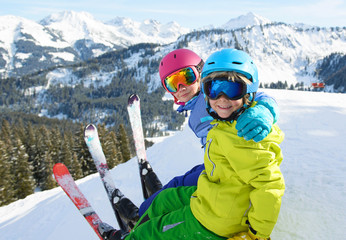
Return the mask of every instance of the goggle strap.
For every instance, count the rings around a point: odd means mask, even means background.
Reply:
[[[198,71],[200,74],[204,65],[204,61],[201,59],[201,60],[196,66],[197,71]]]

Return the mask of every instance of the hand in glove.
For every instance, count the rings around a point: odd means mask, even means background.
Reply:
[[[243,138],[248,141],[252,139],[256,142],[262,141],[269,133],[273,124],[274,120],[273,116],[269,109],[262,105],[257,104],[253,107],[248,109],[238,117],[236,127],[238,131],[238,136]]]
[[[251,231],[247,231],[249,232],[242,232],[237,234],[231,238],[227,239],[230,240],[270,240],[270,236],[269,238],[263,238],[255,236]]]
[[[111,226],[106,223],[103,223],[103,222],[99,224],[98,229],[98,230],[100,234],[103,238],[105,240],[119,240],[123,239],[124,232],[121,230],[117,230],[115,229]]]

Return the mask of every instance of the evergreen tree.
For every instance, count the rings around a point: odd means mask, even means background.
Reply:
[[[117,140],[115,135],[114,132],[110,131],[107,130],[104,124],[100,124],[99,126],[98,124],[98,131],[100,140],[104,154],[108,164],[109,168],[113,168],[115,166],[119,163],[117,160]]]
[[[14,130],[15,134],[20,138],[21,142],[25,145],[26,138],[26,134],[24,126],[22,119],[19,119],[17,124],[15,125]]]
[[[2,122],[1,135],[3,145],[2,146],[4,154],[4,164],[9,167],[8,168],[11,178],[10,182],[9,182],[11,190],[10,191],[9,195],[12,200],[10,201],[14,201],[18,199],[17,198],[15,190],[15,179],[14,181],[15,173],[15,164],[16,160],[15,151],[13,143],[13,135],[12,128],[10,124],[7,120],[3,120]]]
[[[13,175],[11,173],[10,169],[9,158],[6,147],[4,142],[0,140],[0,206],[2,206],[10,203],[15,200],[14,195],[13,179]]]
[[[27,124],[26,133],[26,137],[23,143],[25,145],[28,156],[28,161],[33,165],[35,157],[36,157],[37,153],[36,138],[35,131],[32,126],[30,122]],[[33,170],[34,172],[34,169]],[[34,174],[35,176],[35,173]]]
[[[71,173],[74,179],[79,179],[83,177],[82,166],[78,158],[78,156],[76,152],[73,153],[72,162],[72,169],[71,167],[72,172]]]
[[[116,147],[117,155],[117,162],[118,160],[117,164],[119,164],[127,161],[124,160],[124,158],[122,154],[121,147],[121,143],[120,145],[118,138],[119,140],[119,136],[117,136],[117,140],[118,144]]]
[[[44,189],[45,182],[46,176],[48,170],[45,168],[49,167],[49,163],[46,163],[46,156],[47,152],[50,152],[52,144],[51,143],[49,130],[43,125],[37,130],[36,135],[36,139],[37,153],[34,159],[33,163],[34,171],[34,175],[35,179],[37,182],[38,187]],[[49,159],[51,160],[51,156]]]
[[[60,162],[64,163],[69,170],[72,171],[72,153],[71,149],[72,143],[71,135],[69,132],[65,132],[64,137],[64,139],[62,143],[61,150],[60,158]]]
[[[47,151],[45,154],[44,161],[44,166],[42,170],[42,181],[41,188],[42,190],[46,190],[51,189],[57,186],[56,182],[53,176],[53,168],[54,164],[52,158],[50,154],[51,153]]]
[[[60,160],[60,148],[62,141],[62,137],[59,129],[55,128],[51,129],[50,139],[51,139],[50,157],[51,157],[53,164],[58,163]]]
[[[98,124],[97,127],[98,134],[102,147],[103,148],[104,148],[104,144],[107,133],[107,128],[106,130],[105,124]]]
[[[2,123],[1,132],[1,136],[0,136],[4,143],[8,145],[8,144],[12,142],[13,137],[12,128],[10,124],[7,120],[3,119]]]
[[[14,189],[17,199],[22,199],[29,195],[33,193],[35,188],[35,181],[33,177],[32,168],[33,170],[32,166],[28,161],[28,155],[26,152],[25,148],[20,139],[18,135],[16,140],[15,143],[16,143],[14,149],[14,166],[13,170],[14,176],[13,174],[15,184]]]
[[[107,141],[105,142],[110,143],[106,145],[107,159],[108,165],[110,169],[113,168],[121,162],[120,160],[122,160],[122,156],[120,151],[118,151],[118,146],[119,144],[116,135],[113,131],[110,131],[107,135]]]
[[[120,124],[119,127],[119,132],[118,139],[122,155],[123,159],[122,158],[122,162],[126,162],[127,161],[131,158],[130,147],[128,137],[125,128],[123,124]]]
[[[90,153],[84,139],[84,125],[80,124],[79,130],[76,132],[75,137],[75,143],[74,151],[77,155],[77,159],[78,158],[81,165],[83,176],[86,176],[92,173],[96,172],[96,168]]]

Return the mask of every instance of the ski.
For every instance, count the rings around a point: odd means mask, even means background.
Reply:
[[[85,127],[84,133],[84,137],[86,144],[93,159],[95,165],[98,171],[110,202],[119,225],[120,229],[126,232],[130,231],[134,226],[138,218],[138,208],[127,198],[126,198],[118,188],[116,188],[107,164],[105,156],[99,138],[96,126],[90,124]]]
[[[61,187],[74,204],[90,225],[93,229],[99,238],[103,240],[103,239],[98,230],[98,225],[102,222],[99,217],[83,194],[82,193],[69,172],[66,166],[62,163],[58,163],[54,165],[53,170],[54,175],[57,182]]]
[[[136,152],[142,189],[144,199],[146,199],[154,193],[162,188],[162,185],[160,181],[147,160],[145,146],[142,124],[140,108],[140,98],[135,94],[129,95],[127,108],[131,125]]]

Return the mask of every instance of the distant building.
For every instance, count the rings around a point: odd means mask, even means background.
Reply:
[[[311,85],[314,91],[315,90],[323,90],[325,86],[325,83],[321,82],[315,82],[317,83],[312,83]]]

